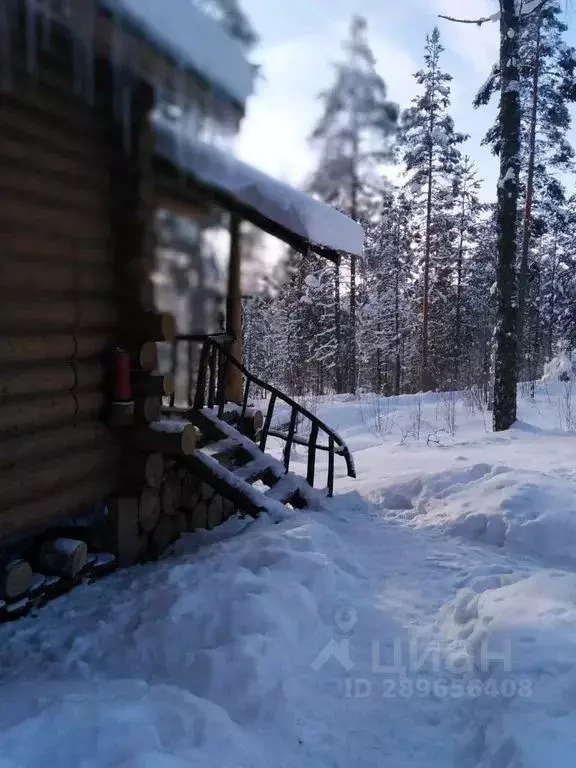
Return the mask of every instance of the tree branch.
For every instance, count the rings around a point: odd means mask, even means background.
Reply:
[[[479,26],[489,22],[495,22],[500,20],[501,14],[499,11],[490,16],[473,19],[467,19],[457,18],[441,14],[438,17],[455,23],[472,24]],[[521,5],[520,12],[520,17],[526,17],[536,13],[541,10],[548,0],[525,0],[526,11]]]
[[[485,23],[498,21],[500,17],[500,12],[495,13],[490,16],[481,18],[473,19],[465,19],[457,18],[445,15],[439,14],[439,18],[441,18],[453,22],[467,24],[473,24],[479,26],[483,25]],[[548,0],[544,0],[545,3]]]

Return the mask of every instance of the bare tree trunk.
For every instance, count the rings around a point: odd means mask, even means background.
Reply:
[[[436,116],[432,108],[430,112],[429,125],[428,172],[425,243],[424,266],[423,302],[422,311],[422,344],[421,377],[421,390],[426,391],[430,385],[430,377],[428,368],[429,338],[429,296],[430,274],[431,244],[431,231],[433,184],[433,139]],[[431,75],[435,82],[436,68],[435,63]]]
[[[462,280],[463,264],[464,242],[465,204],[465,194],[463,189],[460,223],[459,244],[458,248],[457,267],[456,304],[455,329],[455,352],[454,381],[457,388],[460,382],[461,354],[461,314],[462,292]]]
[[[400,317],[400,258],[399,254],[400,250],[400,221],[398,212],[398,219],[396,229],[396,240],[397,252],[395,276],[394,305],[394,324],[395,346],[395,361],[394,374],[393,395],[400,395],[401,378]]]
[[[537,33],[535,53],[533,64],[532,97],[527,178],[523,223],[522,249],[521,254],[518,284],[518,315],[517,326],[519,359],[520,358],[519,372],[520,376],[524,367],[525,358],[524,332],[529,274],[529,254],[531,235],[534,179],[535,168],[537,124],[538,120],[540,66],[541,30],[541,17],[539,13],[537,23]]]
[[[335,305],[335,324],[336,346],[335,376],[336,394],[342,394],[344,390],[343,379],[342,345],[341,330],[340,288],[340,267],[339,262],[335,264],[335,281],[334,285],[335,293],[334,299]]]
[[[428,172],[428,184],[426,218],[425,253],[424,262],[424,277],[423,294],[422,317],[422,329],[421,390],[426,391],[429,387],[430,380],[428,368],[429,324],[429,294],[430,272],[431,236],[432,194],[433,156],[431,147],[429,151]]]
[[[518,54],[518,41],[520,22],[515,0],[500,0],[501,15],[500,24],[500,70],[502,74],[499,126],[501,143],[497,211],[498,236],[497,249],[497,319],[495,333],[495,366],[493,424],[495,432],[508,429],[516,421],[517,395],[517,335],[516,284],[516,248],[518,185],[520,138],[520,112]]]
[[[550,289],[549,308],[549,323],[547,337],[547,356],[549,360],[553,357],[553,346],[556,306],[556,278],[558,262],[557,254],[558,236],[558,232],[559,222],[556,218],[554,230],[551,283]]]

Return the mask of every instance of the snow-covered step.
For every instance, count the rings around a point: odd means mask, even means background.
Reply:
[[[265,454],[254,459],[241,467],[236,468],[233,473],[238,478],[248,483],[252,483],[262,478],[262,476],[267,474],[274,475]]]

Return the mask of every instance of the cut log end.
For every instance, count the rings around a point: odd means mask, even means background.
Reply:
[[[31,589],[33,578],[33,573],[30,565],[27,561],[19,559],[6,564],[0,573],[0,597],[4,600],[16,600],[26,594]]]
[[[145,488],[140,495],[139,506],[139,520],[140,528],[146,533],[150,532],[157,526],[161,513],[161,506],[159,493],[151,488]]]
[[[85,567],[88,559],[88,551],[85,541],[70,539],[56,539],[43,542],[39,552],[39,562],[42,572],[62,576],[69,579],[75,579]]]

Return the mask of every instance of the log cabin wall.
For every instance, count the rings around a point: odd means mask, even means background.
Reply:
[[[53,43],[50,53],[41,53],[34,77],[26,70],[24,52],[19,58],[13,54],[13,83],[0,97],[0,541],[46,527],[63,515],[102,500],[116,488],[117,444],[102,421],[104,394],[103,354],[117,338],[118,308],[110,207],[111,151],[108,112],[103,104],[89,106],[83,97],[75,95],[70,53]]]

